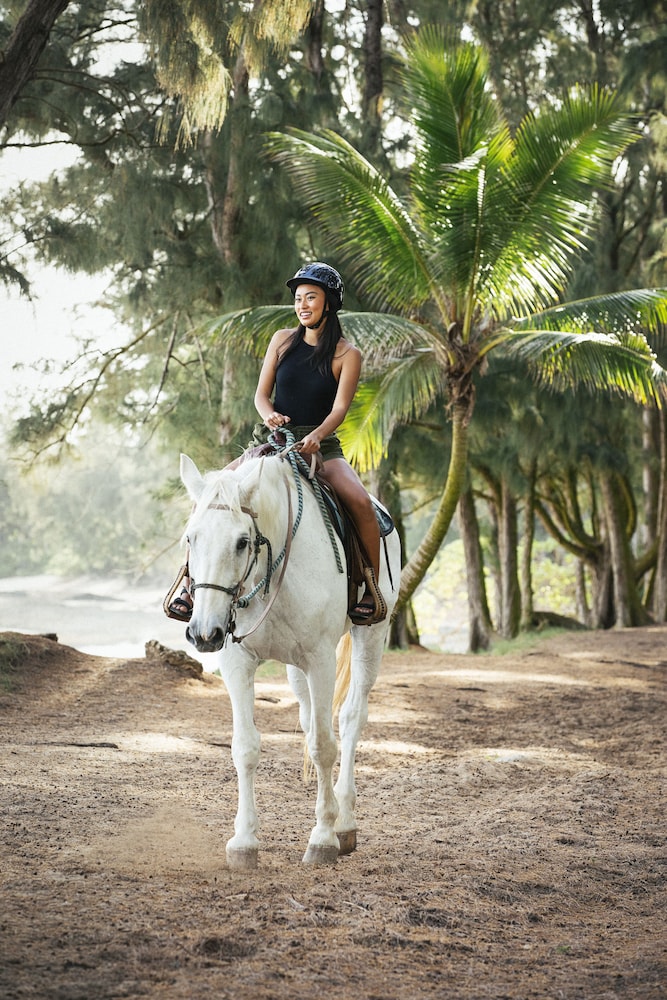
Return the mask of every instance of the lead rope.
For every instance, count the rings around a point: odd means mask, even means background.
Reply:
[[[288,530],[285,546],[276,564],[284,557],[284,562],[274,592],[260,616],[248,631],[242,635],[235,635],[235,607],[231,626],[229,630],[233,643],[241,643],[256,631],[269,613],[277,597],[286,571],[294,533]],[[286,482],[288,514],[288,527],[292,518],[292,509],[291,492]],[[270,571],[267,571],[266,593],[270,580]],[[241,604],[238,599],[236,605]]]
[[[298,488],[301,477],[299,471],[299,465],[305,471],[311,483],[335,555],[337,568],[339,573],[344,573],[345,571],[341,561],[339,549],[322,489],[304,457],[295,450],[296,441],[293,433],[287,429],[282,429],[283,433],[287,442],[285,446],[279,445],[272,433],[269,440],[279,453],[280,460],[288,460],[292,468]]]
[[[289,429],[283,429],[286,446],[277,441],[272,433],[268,439],[278,453],[280,460],[288,460],[292,469],[297,490],[298,504],[297,514],[292,529],[291,538],[294,538],[299,526],[303,511],[303,489],[299,465],[308,473],[311,472],[305,458],[295,451],[296,441],[294,434]],[[254,597],[263,589],[266,597],[273,575],[285,558],[287,545],[285,545],[273,563],[271,563],[270,545],[267,554],[267,574],[248,593],[238,598],[236,602],[237,607],[247,608]],[[320,484],[309,474],[309,478],[314,491],[323,520],[326,527],[335,557],[338,572],[342,574],[345,570],[342,564],[335,534]],[[268,543],[268,539],[261,535],[257,538],[257,544]]]
[[[245,595],[238,598],[236,602],[238,607],[247,608],[254,597],[264,588],[265,596],[268,592],[272,576],[285,558],[288,546],[287,542],[273,563],[271,563],[271,553],[269,541],[262,534],[258,539],[259,544],[265,542],[269,546],[267,556],[267,572],[264,578],[250,591]],[[291,530],[291,539],[293,539],[298,529],[303,511],[303,490],[298,471],[295,475],[298,503],[297,515]]]

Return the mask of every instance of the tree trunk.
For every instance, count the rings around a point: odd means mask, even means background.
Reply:
[[[226,151],[227,155],[226,172],[223,164],[222,139],[210,130],[203,132],[200,141],[204,165],[204,181],[208,200],[210,225],[214,246],[226,268],[237,268],[241,266],[238,236],[239,224],[244,206],[245,179],[242,158],[247,134],[246,121],[248,114],[249,75],[243,54],[241,51],[236,60],[233,76],[233,86],[226,123]]]
[[[236,240],[243,202],[242,193],[244,188],[241,158],[246,136],[246,131],[243,125],[248,112],[248,98],[249,76],[243,53],[240,53],[236,61],[233,77],[233,103],[230,107],[229,117],[231,129],[227,183],[222,206],[221,235],[223,260],[227,266],[239,265],[239,252]]]
[[[464,485],[467,465],[468,445],[468,434],[467,421],[469,417],[469,406],[465,403],[454,407],[452,422],[452,440],[451,453],[446,483],[441,500],[433,519],[423,539],[402,571],[401,582],[397,604],[397,611],[401,610],[409,601],[431,565],[444,539],[453,518]]]
[[[243,126],[248,106],[248,72],[242,51],[237,57],[233,79],[233,94],[230,100],[227,124],[229,130],[227,171],[225,176],[221,161],[221,139],[210,131],[203,132],[200,142],[204,164],[204,181],[208,199],[210,227],[214,245],[224,266],[223,273],[238,271],[241,266],[238,232],[243,203],[244,179],[241,161],[245,131]],[[220,415],[219,438],[222,449],[222,461],[227,462],[235,457],[229,447],[239,429],[233,418],[233,398],[238,379],[238,360],[230,350],[225,348],[220,399]],[[223,296],[228,302],[228,297],[223,289]]]
[[[643,548],[648,548],[656,537],[658,518],[661,477],[656,466],[655,459],[656,454],[660,455],[660,461],[662,467],[662,457],[660,440],[663,433],[664,420],[660,411],[644,408],[642,415],[642,477],[644,517],[640,532],[640,540]]]
[[[611,472],[604,471],[600,477],[601,494],[611,561],[615,617],[614,624],[619,627],[634,627],[646,623],[647,618],[642,608],[635,579],[634,562],[627,533],[623,499],[616,476]]]
[[[377,152],[381,137],[381,106],[383,90],[382,53],[382,35],[384,0],[366,0],[366,22],[363,42],[364,62],[364,81],[362,95],[362,118],[365,126],[364,137],[370,151]]]
[[[461,494],[458,505],[458,521],[464,548],[466,568],[469,620],[469,653],[488,649],[493,630],[488,604],[485,584],[483,558],[478,525],[472,490],[469,488]]]
[[[534,458],[531,463],[528,475],[528,487],[524,501],[523,532],[523,544],[521,558],[520,590],[521,600],[521,629],[526,630],[532,628],[534,612],[532,578],[532,552],[534,537],[535,509],[535,485],[537,462]]]
[[[317,93],[324,73],[324,61],[322,52],[323,44],[324,17],[325,13],[324,0],[318,0],[313,5],[309,21],[304,33],[305,49],[305,66],[313,76],[316,82],[315,92]]]
[[[225,260],[225,250],[221,209],[222,199],[219,194],[220,181],[217,162],[218,154],[218,140],[212,131],[206,129],[198,140],[204,164],[204,184],[207,195],[208,205],[208,216],[214,246],[221,259]]]
[[[611,629],[615,623],[615,611],[613,577],[611,562],[610,546],[608,542],[604,542],[600,551],[600,556],[594,568],[593,583],[592,620],[591,624],[594,629]]]
[[[4,51],[0,56],[0,125],[5,123],[13,106],[25,85],[32,79],[36,66],[48,40],[51,31],[56,20],[68,5],[69,0],[31,0],[19,19]]]
[[[490,572],[493,583],[493,614],[492,618],[494,629],[499,632],[501,623],[502,593],[499,548],[500,495],[497,482],[493,482],[491,490],[492,496],[488,504],[488,511],[490,523],[488,542],[487,568]]]
[[[580,622],[588,627],[592,627],[592,617],[587,598],[586,581],[585,566],[582,560],[578,559],[576,563],[576,594],[577,616]]]
[[[652,606],[654,620],[658,622],[667,622],[667,416],[663,411],[658,414],[660,442],[659,449],[660,463],[658,499],[656,522],[656,536],[658,543],[657,561],[654,580]]]
[[[387,642],[389,647],[393,649],[407,649],[411,646],[420,644],[418,625],[414,613],[412,603],[397,614],[392,615]]]
[[[402,514],[401,499],[398,481],[394,471],[388,461],[383,460],[378,468],[370,473],[370,492],[387,507],[391,514],[401,543],[401,558],[404,562],[406,550],[404,524]],[[411,645],[419,645],[419,632],[412,605],[408,604],[392,615],[388,643],[391,648],[407,649]],[[397,588],[400,584],[400,579],[393,579],[393,585]]]
[[[501,486],[501,508],[499,514],[499,559],[501,586],[501,599],[499,632],[505,638],[515,638],[519,631],[521,612],[518,572],[518,538],[516,501],[505,478],[503,478]]]

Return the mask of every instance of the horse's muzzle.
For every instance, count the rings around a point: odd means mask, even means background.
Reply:
[[[199,633],[193,628],[191,623],[186,629],[185,635],[187,640],[193,644],[198,651],[204,653],[211,652],[215,652],[221,649],[225,642],[227,633],[224,629],[217,627],[210,633],[204,636]]]

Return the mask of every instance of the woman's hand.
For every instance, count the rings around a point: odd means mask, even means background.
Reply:
[[[267,428],[273,431],[281,427],[290,422],[290,418],[289,417],[274,411],[272,412],[265,418],[264,423]]]
[[[320,437],[315,432],[311,432],[302,439],[297,445],[298,450],[303,454],[312,455],[320,450]]]

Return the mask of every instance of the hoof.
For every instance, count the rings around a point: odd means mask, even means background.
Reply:
[[[337,834],[339,842],[339,855],[348,855],[354,852],[357,846],[357,835],[356,830],[350,830],[352,831],[340,832]]]
[[[335,864],[338,858],[339,850],[337,846],[315,846],[309,845],[307,850],[302,859],[304,864],[321,866]]]
[[[239,849],[227,847],[226,852],[227,863],[230,868],[237,869],[256,869],[258,866],[258,848],[253,848]]]

